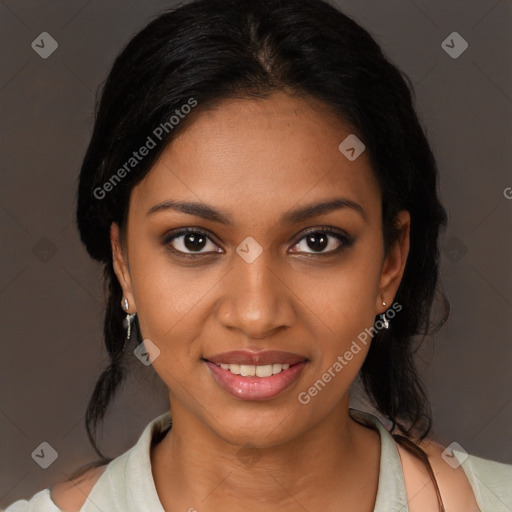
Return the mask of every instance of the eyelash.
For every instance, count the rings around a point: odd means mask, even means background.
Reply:
[[[354,241],[354,239],[343,234],[337,230],[327,227],[320,226],[309,230],[305,233],[293,244],[294,246],[298,244],[312,233],[322,233],[338,239],[342,243],[338,248],[322,253],[304,253],[298,252],[295,254],[305,254],[309,257],[315,257],[330,256],[339,253],[345,248],[350,247]],[[195,233],[203,236],[213,243],[215,243],[207,233],[203,230],[195,228],[187,228],[174,233],[168,234],[163,241],[163,245],[167,247],[171,252],[179,257],[188,258],[196,258],[213,254],[218,254],[218,252],[194,253],[186,253],[172,247],[171,242],[180,237],[191,233]]]

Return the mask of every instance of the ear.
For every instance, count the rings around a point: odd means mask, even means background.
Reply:
[[[111,224],[110,233],[110,237],[112,252],[114,270],[120,285],[123,291],[123,295],[128,300],[129,306],[127,313],[134,313],[136,310],[136,306],[133,294],[132,285],[127,258],[122,246],[120,238],[120,230],[118,225],[115,222]]]
[[[407,210],[403,210],[398,213],[397,218],[399,233],[399,238],[389,249],[382,266],[379,288],[379,293],[377,299],[376,309],[378,314],[382,313],[389,308],[393,301],[401,281],[404,272],[409,251],[410,233],[410,214]],[[386,306],[381,305],[383,300],[386,302]]]

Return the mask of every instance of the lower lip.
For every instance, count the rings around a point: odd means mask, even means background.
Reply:
[[[268,377],[244,376],[234,374],[209,361],[205,361],[216,381],[222,388],[235,397],[245,400],[251,400],[260,401],[274,398],[281,394],[297,380],[302,370],[306,364],[306,361],[295,364],[277,374]]]

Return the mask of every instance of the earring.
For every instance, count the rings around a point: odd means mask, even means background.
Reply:
[[[136,316],[136,313],[132,314],[127,314],[126,318],[127,330],[127,338],[125,339],[129,340],[131,335],[131,326],[133,318]]]
[[[385,314],[385,313],[381,316],[385,330],[389,328],[389,322]],[[383,299],[382,304],[384,306],[388,305],[387,304]]]
[[[133,320],[136,315],[136,313],[132,313],[134,314],[127,314],[125,319],[123,323],[124,323],[126,328],[127,328],[127,335],[126,340],[129,340],[131,336],[131,325]],[[130,310],[129,309],[129,303],[127,299],[128,298],[123,297],[121,307],[126,311]]]

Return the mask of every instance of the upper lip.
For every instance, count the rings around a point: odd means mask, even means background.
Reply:
[[[307,360],[307,358],[298,354],[289,352],[274,350],[266,350],[255,352],[244,350],[236,350],[217,354],[204,359],[217,364],[223,364],[260,365],[267,365],[276,363],[281,364],[287,364],[292,365]]]

